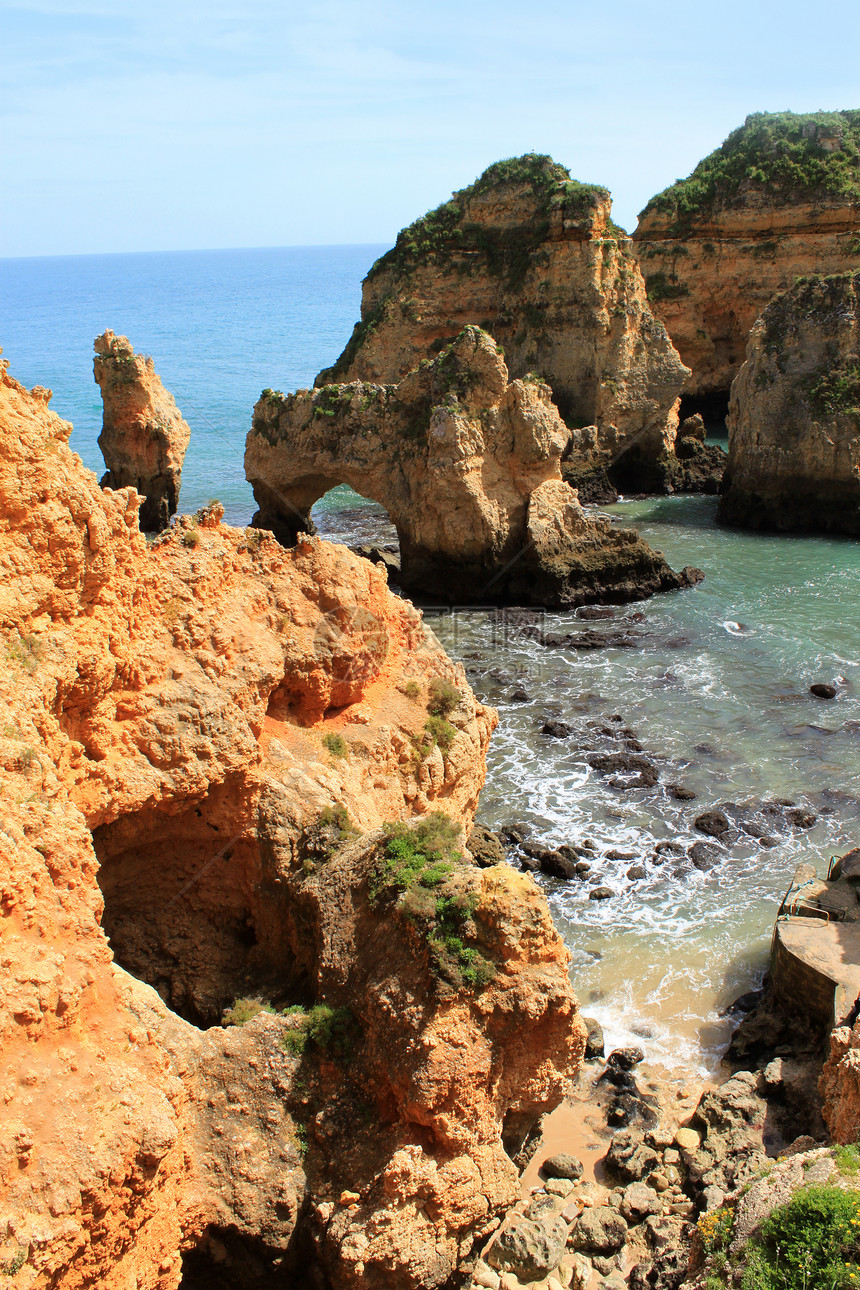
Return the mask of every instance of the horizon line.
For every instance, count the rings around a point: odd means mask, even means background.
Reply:
[[[163,249],[87,252],[44,253],[25,255],[0,255],[0,263],[27,260],[82,258],[105,258],[111,256],[134,255],[170,255],[224,253],[242,251],[255,252],[253,251],[335,249],[387,246],[394,244],[392,242],[373,241],[354,243],[306,243],[257,246],[209,247],[191,247]]]

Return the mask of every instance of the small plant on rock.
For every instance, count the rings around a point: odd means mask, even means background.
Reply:
[[[223,1027],[243,1025],[263,1012],[274,1014],[276,1010],[271,1004],[261,998],[253,997],[240,997],[235,1000],[231,1006],[223,1012],[221,1022]]]
[[[345,759],[348,755],[349,748],[346,741],[342,735],[332,732],[328,732],[323,736],[322,741],[324,747],[336,758]]]
[[[427,709],[430,714],[437,717],[447,717],[459,704],[462,698],[461,691],[445,678],[439,677],[433,677],[428,686],[428,698]]]

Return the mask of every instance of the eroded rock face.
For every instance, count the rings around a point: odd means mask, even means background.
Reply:
[[[846,1144],[856,1142],[860,1136],[860,1024],[835,1028],[831,1033],[828,1058],[823,1067],[819,1081],[819,1091],[823,1100],[822,1115],[832,1138],[837,1143]]]
[[[0,887],[4,964],[0,1011],[3,1087],[0,1138],[0,1257],[33,1287],[177,1289],[188,1261],[226,1258],[307,1284],[308,1261],[322,1257],[338,1285],[435,1287],[443,1282],[515,1191],[515,1172],[502,1140],[558,1099],[578,1062],[583,1040],[561,945],[539,892],[505,867],[452,866],[440,888],[468,946],[477,945],[492,967],[481,990],[437,970],[433,946],[390,896],[370,896],[382,821],[425,816],[441,803],[454,822],[471,825],[495,714],[480,705],[409,603],[389,595],[383,572],[343,549],[307,537],[288,552],[263,533],[225,528],[215,507],[148,548],[138,528],[135,490],[103,491],[67,447],[70,426],[49,411],[46,391],[22,389],[2,367],[0,385],[0,619],[5,665],[0,671],[4,857]],[[351,1060],[336,1043],[291,1047],[285,1034],[307,1020],[262,1012],[246,1025],[225,1029],[211,1023],[238,994],[347,1010]],[[427,686],[437,676],[460,694],[446,719],[445,748],[426,737]],[[350,824],[339,846],[326,807]]]
[[[803,280],[771,302],[751,332],[745,362],[732,387],[729,415],[729,454],[718,517],[724,522],[751,528],[860,534],[860,272],[831,277]]]
[[[180,414],[173,397],[164,387],[149,356],[136,355],[128,339],[109,330],[95,339],[94,377],[101,390],[104,408],[102,431],[98,440],[108,470],[100,484],[113,490],[133,486],[144,498],[139,514],[140,528],[148,533],[164,530],[177,509],[181,480],[181,469],[190,438],[190,429]]]
[[[548,382],[565,420],[573,427],[594,427],[594,443],[575,436],[571,452],[592,470],[612,466],[626,491],[658,491],[669,482],[679,396],[687,374],[661,324],[650,311],[629,237],[611,221],[609,191],[570,180],[569,172],[550,158],[532,154],[490,167],[475,183],[401,232],[394,247],[373,266],[363,285],[361,319],[339,361],[317,378],[317,385],[355,380],[394,383],[457,336],[469,323],[483,327],[503,346],[511,376],[521,378],[533,371]]]
[[[356,381],[286,396],[264,393],[257,405],[246,446],[245,469],[259,506],[254,522],[288,543],[311,526],[310,507],[329,489],[342,482],[384,505],[399,534],[401,554],[400,584],[407,590],[452,601],[576,605],[596,600],[624,602],[688,584],[688,574],[678,575],[635,533],[586,517],[573,490],[560,477],[560,456],[569,435],[543,381],[509,380],[506,363],[494,339],[477,327],[467,327],[433,362],[420,365],[395,386]]]
[[[633,239],[644,276],[651,310],[665,325],[684,363],[693,370],[684,393],[694,395],[727,394],[743,362],[749,331],[774,295],[788,288],[799,275],[841,273],[860,264],[860,187],[856,165],[860,143],[860,111],[804,114],[754,114],[694,170],[691,176],[654,197],[642,212]]]

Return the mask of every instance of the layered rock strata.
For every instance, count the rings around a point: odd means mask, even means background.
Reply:
[[[473,323],[489,331],[503,348],[512,377],[522,378],[532,371],[548,382],[562,414],[571,427],[596,426],[596,466],[611,465],[620,484],[629,491],[659,490],[669,482],[679,394],[688,374],[659,322],[649,309],[641,274],[627,234],[610,219],[611,200],[607,189],[572,181],[568,171],[548,157],[533,154],[492,165],[475,183],[401,232],[393,248],[374,264],[363,284],[361,319],[338,362],[317,377],[317,385],[355,381],[395,383]]]
[[[288,543],[311,526],[310,507],[331,488],[343,482],[385,507],[399,535],[401,558],[400,582],[405,590],[453,601],[575,605],[597,600],[623,602],[685,585],[698,576],[688,571],[678,575],[637,534],[585,516],[575,493],[560,477],[560,456],[569,437],[546,384],[535,379],[508,381],[507,367],[495,340],[478,328],[469,327],[432,362],[422,363],[395,386],[356,381],[286,396],[265,392],[256,406],[246,447],[245,470],[260,508],[253,522]]]
[[[860,271],[843,275],[802,280],[770,303],[750,334],[746,360],[732,387],[729,414],[729,452],[719,513],[722,522],[751,528],[860,534]]]
[[[804,114],[753,114],[690,174],[650,200],[640,216],[633,244],[644,273],[650,307],[665,326],[684,363],[693,371],[684,393],[692,395],[726,395],[743,361],[749,331],[775,293],[788,289],[799,275],[840,273],[860,265],[860,111]]]
[[[190,437],[190,429],[155,371],[152,357],[136,355],[128,339],[109,330],[95,339],[94,379],[101,389],[103,404],[103,427],[98,440],[107,468],[100,485],[114,489],[132,486],[143,496],[139,517],[140,528],[148,533],[164,530],[177,509],[181,482],[181,470]]]
[[[567,957],[538,889],[504,865],[478,871],[452,851],[417,888],[391,856],[419,854],[412,833],[392,852],[381,822],[415,819],[451,838],[472,821],[494,714],[480,705],[410,604],[390,596],[381,570],[341,548],[306,537],[288,552],[263,533],[224,527],[219,506],[183,521],[149,549],[139,531],[135,489],[102,491],[67,445],[71,427],[49,411],[47,391],[20,386],[0,371],[0,670],[4,856],[0,885],[4,986],[0,1002],[3,1091],[0,1136],[0,1263],[29,1288],[170,1290],[254,1274],[254,1285],[307,1285],[316,1262],[338,1286],[432,1287],[443,1284],[517,1192],[510,1155],[536,1116],[560,1097],[579,1060],[584,1038],[567,974]],[[433,726],[426,711],[432,681],[446,696],[446,718]],[[246,1025],[213,1025],[237,996],[229,1017]]]

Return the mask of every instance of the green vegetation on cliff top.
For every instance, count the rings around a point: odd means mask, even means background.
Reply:
[[[523,276],[525,259],[547,234],[552,207],[563,207],[566,212],[583,214],[609,198],[608,190],[598,185],[586,184],[571,179],[568,170],[547,155],[530,153],[493,163],[474,183],[452,195],[451,199],[420,218],[399,233],[395,245],[371,266],[368,279],[386,270],[402,275],[430,256],[447,256],[458,250],[483,252],[487,258],[490,270],[509,279],[514,286]],[[467,205],[470,200],[507,185],[530,184],[535,202],[533,211],[524,221],[524,228],[506,235],[465,219]]]
[[[760,192],[782,205],[799,200],[844,200],[860,202],[860,109],[799,114],[791,112],[751,114],[716,150],[700,161],[689,177],[678,181],[651,199],[640,214],[640,218],[651,212],[668,215],[678,224],[690,223],[699,215],[718,208],[741,206],[749,193]]]

